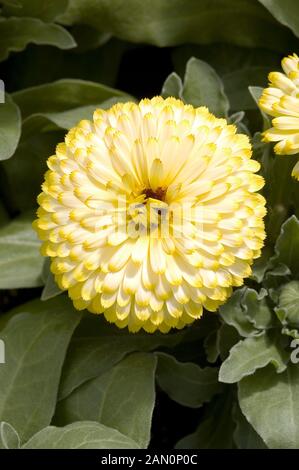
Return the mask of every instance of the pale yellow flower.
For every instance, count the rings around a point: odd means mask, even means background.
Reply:
[[[260,108],[269,115],[275,117],[272,121],[273,127],[264,132],[264,140],[267,142],[278,142],[274,148],[275,152],[281,155],[285,154],[292,155],[299,153],[299,60],[298,55],[294,54],[287,57],[282,60],[282,66],[284,73],[278,72],[271,72],[269,75],[269,88],[264,89],[263,93],[259,101]],[[292,175],[299,181],[299,163],[298,161],[293,170]]]
[[[196,109],[176,99],[156,97],[150,100],[146,99],[137,104],[131,102],[116,105],[107,111],[96,109],[92,121],[83,120],[66,135],[65,142],[57,146],[56,155],[50,157],[39,201],[38,218],[34,224],[43,243],[42,254],[52,258],[51,269],[59,286],[67,290],[76,308],[104,314],[107,320],[136,333],[141,327],[148,332],[160,331],[167,332],[173,327],[180,328],[202,316],[203,308],[213,312],[232,294],[232,287],[242,285],[244,278],[250,275],[253,259],[258,257],[265,237],[263,218],[265,214],[265,199],[257,192],[264,184],[263,177],[254,174],[261,166],[251,158],[251,147],[247,136],[236,134],[235,126],[227,124],[226,119],[217,119],[204,107]]]

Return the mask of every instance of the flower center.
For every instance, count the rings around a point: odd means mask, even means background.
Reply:
[[[154,189],[150,188],[143,188],[138,197],[142,199],[133,201],[129,206],[128,211],[129,218],[128,229],[131,236],[135,237],[139,235],[144,235],[144,234],[156,236],[161,236],[163,231],[164,235],[168,233],[170,221],[169,207],[166,201],[166,196],[167,188],[158,187]]]
[[[161,187],[158,187],[155,191],[151,188],[148,188],[143,191],[143,193],[146,197],[146,199],[155,199],[161,201],[165,201],[166,189]]]

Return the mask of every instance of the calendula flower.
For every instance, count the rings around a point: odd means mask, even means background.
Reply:
[[[51,257],[51,269],[60,288],[67,290],[76,308],[104,314],[107,320],[136,333],[141,327],[148,332],[160,331],[167,332],[173,327],[180,328],[201,317],[204,308],[213,312],[231,295],[232,287],[242,285],[244,277],[250,276],[253,259],[259,256],[265,235],[263,220],[265,213],[265,199],[257,192],[264,184],[263,177],[254,174],[259,170],[260,164],[251,159],[251,147],[247,136],[236,134],[235,126],[227,124],[226,119],[217,119],[204,106],[196,109],[176,99],[156,97],[150,100],[144,99],[138,105],[132,102],[117,104],[107,111],[96,110],[91,121],[83,120],[66,135],[65,142],[57,145],[56,154],[48,159],[48,168],[39,198],[38,218],[34,224],[42,241],[42,254]]]
[[[264,141],[269,142],[278,142],[274,148],[276,153],[282,155],[286,154],[291,155],[299,153],[299,60],[298,55],[294,54],[287,57],[282,60],[282,66],[284,73],[278,72],[271,72],[269,75],[269,88],[264,89],[263,93],[259,101],[260,108],[269,115],[275,117],[272,121],[273,127],[264,132]],[[293,169],[292,175],[299,181],[299,161]]]

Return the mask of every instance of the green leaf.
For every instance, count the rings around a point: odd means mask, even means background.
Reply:
[[[35,113],[31,115],[24,119],[23,124],[22,134],[25,139],[38,132],[49,131],[57,128],[55,127],[68,130],[73,127],[77,125],[80,120],[85,119],[92,119],[93,113],[97,107],[100,107],[100,105],[89,105],[87,106],[82,106],[72,109],[64,111],[49,113]]]
[[[0,420],[8,422],[17,429],[23,442],[40,429],[50,424],[55,408],[61,371],[66,352],[71,336],[81,317],[79,312],[74,311],[69,300],[62,296],[45,303],[35,300],[21,306],[6,315],[2,315],[0,321],[1,338],[6,346],[6,362],[0,368]]]
[[[207,358],[208,363],[215,363],[217,360],[220,354],[219,341],[219,329],[217,329],[208,334],[204,341],[204,346]]]
[[[266,449],[267,447],[260,436],[256,432],[246,419],[239,407],[235,407],[234,415],[234,419],[236,423],[236,427],[234,433],[234,441],[239,449]]]
[[[297,37],[299,36],[299,6],[297,0],[283,0],[283,2],[280,0],[259,0],[261,4],[265,6],[280,23],[290,28]]]
[[[218,328],[213,330],[205,337],[204,342],[204,347],[207,357],[207,361],[211,363],[215,363],[219,357],[223,360],[227,357],[231,348],[239,341],[240,337],[236,329],[223,322]]]
[[[126,436],[123,435],[116,430],[95,422],[81,421],[61,428],[50,426],[42,430],[33,436],[23,447],[25,449],[137,449],[138,445]]]
[[[284,322],[299,327],[299,281],[292,281],[287,284],[281,287],[281,291],[279,297],[279,303],[278,308],[284,312]]]
[[[261,330],[272,328],[275,324],[275,317],[268,305],[267,300],[268,292],[263,288],[258,292],[253,289],[244,286],[243,288],[236,290],[227,303],[220,307],[220,313],[226,324],[232,326],[237,329],[238,333],[242,336],[246,337],[258,335]]]
[[[100,103],[86,106],[81,106],[69,110],[52,113],[36,113],[29,116],[23,121],[23,136],[27,137],[36,132],[43,130],[51,130],[51,124],[53,124],[59,128],[66,129],[68,130],[76,125],[83,119],[91,119],[92,121],[94,111],[98,108],[106,109],[119,102],[125,102],[132,99],[126,95],[117,97],[113,97]]]
[[[89,315],[83,320],[72,339],[64,367],[59,394],[59,398],[62,399],[69,395],[73,390],[89,380],[97,377],[110,369],[128,354],[137,351],[151,351],[161,347],[173,347],[181,341],[185,333],[183,332],[164,334],[157,333],[150,335],[141,332],[133,335],[126,330],[121,330],[113,325],[108,324],[106,320],[101,317]]]
[[[252,374],[258,369],[263,368],[269,364],[273,364],[277,370],[278,373],[284,371],[286,367],[287,356],[273,334],[272,335],[265,333],[259,336],[247,338],[238,343],[231,349],[229,357],[221,364],[219,375],[219,381],[226,383],[233,383],[238,382],[244,377]]]
[[[267,272],[263,281],[263,284],[268,291],[269,296],[276,305],[278,303],[279,295],[279,289],[281,285],[288,281],[291,274],[291,272],[289,268],[283,264],[278,264],[277,266]]]
[[[63,401],[59,402],[56,414],[55,425],[67,424],[71,422],[88,420],[97,421],[107,426],[115,429],[134,440],[142,448],[146,448],[149,443],[152,417],[155,400],[155,380],[156,358],[153,354],[135,353],[128,356],[104,374],[82,385]]]
[[[162,353],[157,353],[158,358],[157,377],[157,381],[159,385],[169,396],[173,400],[184,406],[195,408],[202,406],[206,402],[210,401],[213,396],[221,392],[222,388],[218,381],[218,370],[215,368],[201,368],[197,365],[193,363],[187,363],[179,362],[172,356]]]
[[[252,49],[221,42],[223,43],[197,45],[195,44],[188,44],[175,48],[172,52],[172,57],[174,64],[174,69],[180,76],[184,75],[186,64],[190,57],[197,57],[211,65],[216,71],[219,76],[227,83],[226,76],[243,71],[249,70],[250,75],[250,68],[257,68],[266,67],[270,70],[276,70],[280,68],[281,60],[281,56],[280,52],[268,50],[264,48]],[[231,89],[228,95],[229,99],[234,101],[233,95],[241,91]],[[248,84],[242,84],[243,92],[248,94]],[[239,111],[243,108],[239,106],[234,111]],[[254,81],[249,84],[262,84]],[[265,81],[268,77],[263,77]],[[253,100],[251,105],[254,106]]]
[[[186,102],[196,107],[203,106],[207,106],[212,113],[219,117],[226,117],[229,109],[229,103],[224,91],[223,84],[213,68],[208,64],[200,60],[193,57],[188,61],[184,78],[184,84],[182,94],[182,96]]]
[[[20,438],[16,430],[10,424],[5,422],[1,422],[0,425],[0,449],[16,449],[20,448]]]
[[[299,445],[299,369],[298,365],[289,365],[286,371],[278,375],[273,367],[258,371],[253,375],[242,380],[239,384],[239,401],[241,409],[249,422],[264,441],[269,448],[294,449],[298,449]]]
[[[222,324],[218,331],[218,346],[221,360],[223,361],[227,358],[232,347],[240,340],[240,336],[237,330],[233,327],[229,325],[224,323],[225,324]]]
[[[36,198],[40,192],[40,188],[44,178],[44,174],[47,169],[46,161],[50,155],[54,154],[57,143],[63,141],[64,135],[63,131],[45,133],[37,132],[28,139],[21,141],[13,157],[3,162],[4,177],[6,182],[4,190],[6,190],[8,200],[14,211],[23,211],[35,209],[37,205]],[[22,191],[16,191],[16,188],[22,188]]]
[[[177,449],[229,449],[233,448],[233,433],[235,424],[232,418],[232,397],[230,393],[225,394],[220,396],[212,403],[208,405],[205,416],[195,432],[187,436],[179,441],[176,446]]]
[[[92,26],[101,31],[109,32],[122,39],[136,43],[147,43],[162,47],[189,43],[206,44],[225,42],[250,47],[259,47],[268,48],[285,52],[288,48],[288,42],[292,36],[290,32],[277,23],[269,13],[257,2],[249,0],[189,0],[187,6],[185,0],[172,0],[170,8],[168,3],[162,0],[128,0],[124,2],[120,0],[111,1],[107,0],[84,0],[70,0],[69,7],[64,15],[60,18],[61,22],[69,25],[83,23]]]
[[[254,261],[252,268],[252,273],[251,278],[257,282],[260,283],[263,281],[264,277],[269,266],[269,260],[271,256],[272,252],[271,248],[266,246],[262,249],[262,253],[260,257]]]
[[[259,89],[258,86],[253,87],[249,86],[253,84],[261,86],[266,88],[268,75],[272,68],[271,66],[256,66],[252,65],[238,70],[231,71],[223,76],[223,81],[225,90],[230,99],[230,105],[233,110],[249,110],[256,109],[255,98],[252,101],[252,93],[248,91],[248,88]]]
[[[39,252],[40,243],[35,233],[32,228],[32,217],[28,214],[20,217],[14,220],[0,229],[0,288],[5,289],[42,286],[41,272],[42,272],[43,259]]]
[[[42,277],[45,285],[42,292],[41,296],[41,300],[44,301],[48,300],[59,295],[63,292],[58,286],[55,281],[55,280],[54,276],[50,270],[50,262],[49,258],[46,258],[43,268]]]
[[[125,94],[118,90],[93,82],[76,79],[62,79],[57,81],[25,89],[12,94],[14,100],[20,108],[22,113],[22,117],[25,118],[33,114],[55,113],[62,112],[83,106],[96,105],[104,101],[114,97],[121,97]]]
[[[249,86],[248,88],[249,92],[253,99],[256,104],[257,108],[259,109],[263,119],[264,129],[267,129],[272,126],[271,122],[271,118],[259,107],[259,100],[262,95],[263,91],[263,88],[258,86]]]
[[[243,111],[239,111],[232,114],[228,117],[228,122],[237,126],[241,124],[245,116],[245,112]]]
[[[176,72],[172,72],[166,79],[163,85],[162,89],[161,94],[164,98],[171,97],[181,98],[182,97],[183,85],[181,78],[177,74]]]
[[[236,290],[230,298],[224,305],[220,307],[219,312],[226,324],[232,326],[237,330],[240,335],[245,337],[252,336],[259,332],[254,328],[253,324],[249,321],[245,314],[244,309],[242,303],[243,296],[246,288],[241,288]]]
[[[272,257],[270,261],[272,266],[276,266],[281,263],[289,267],[294,277],[298,279],[299,273],[299,222],[295,215],[293,215],[282,225],[280,234],[276,242],[275,249],[276,254]]]
[[[260,99],[263,92],[263,87],[257,86],[249,86],[248,88],[251,95],[253,99],[257,106],[258,106],[259,100]]]
[[[3,16],[31,17],[37,18],[46,22],[54,21],[58,15],[62,14],[66,9],[68,4],[68,0],[18,0],[16,5],[12,4],[15,2],[9,2],[4,6],[3,11]]]
[[[9,95],[5,95],[5,103],[0,103],[0,160],[5,160],[11,157],[14,153],[18,144],[20,138],[21,130],[21,118],[20,111],[18,107]]]
[[[285,327],[283,327],[281,331],[282,334],[290,337],[294,339],[299,339],[299,333],[298,329],[292,329]],[[297,345],[293,346],[294,347]]]
[[[112,36],[110,33],[104,32],[99,31],[94,28],[84,24],[78,24],[72,26],[72,34],[76,41],[77,45],[76,52],[86,52],[92,49],[93,50],[98,48],[106,44],[111,40]],[[116,62],[118,68],[118,61],[115,56],[113,62]],[[123,42],[123,46],[126,47],[124,43]]]
[[[288,214],[293,213],[298,205],[296,201],[298,192],[298,186],[296,180],[291,176],[292,170],[298,159],[297,155],[289,155],[287,159],[282,155],[276,155],[273,150],[273,146],[262,142],[260,133],[255,133],[253,141],[254,158],[261,162],[262,168],[262,174],[265,179],[265,186],[263,192],[267,202],[267,207],[268,211],[265,219],[267,238],[267,245],[270,247],[276,243],[282,229],[282,224],[286,221]],[[270,122],[266,125],[267,129],[271,125]],[[271,262],[267,268],[271,269]]]
[[[244,309],[244,312],[249,321],[253,324],[256,329],[262,330],[267,329],[273,326],[273,319],[274,317],[267,303],[268,292],[263,287],[258,293],[256,290],[249,288],[245,288],[244,294],[241,302]]]
[[[69,49],[75,47],[76,45],[75,41],[67,30],[58,25],[45,23],[38,19],[32,18],[13,18],[3,19],[0,20],[0,60],[5,60],[11,52],[18,52],[26,48],[28,44],[32,43],[40,45],[48,45],[55,46],[61,49]]]

